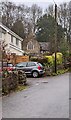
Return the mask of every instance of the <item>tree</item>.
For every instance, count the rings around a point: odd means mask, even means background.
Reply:
[[[69,23],[68,32],[67,36],[68,34],[68,41],[70,44],[70,48],[71,46],[71,0],[68,5],[69,10],[68,14],[69,12],[68,16],[69,20],[68,18]],[[70,49],[70,51],[71,51],[71,50]]]
[[[20,37],[24,39],[25,35],[24,28],[24,26],[21,20],[17,20],[13,25],[12,27],[12,31],[19,35]]]
[[[37,40],[40,42],[50,42],[50,51],[53,52],[54,52],[55,46],[55,36],[54,38],[55,34],[55,21],[54,17],[53,17],[50,15],[47,16],[46,13],[44,16],[40,18],[37,22],[37,33],[36,31]],[[62,41],[64,34],[64,30],[61,25],[58,25],[57,23],[57,39],[58,47],[60,45],[60,41]]]
[[[46,13],[44,16],[40,18],[37,22],[37,35],[36,33],[37,37],[37,40],[40,42],[50,42],[50,46],[52,46],[50,48],[52,49],[50,50],[51,52],[54,51],[54,41],[53,43],[54,39],[54,33],[55,33],[54,29],[55,25],[55,21],[53,17],[49,15],[47,17]]]
[[[42,9],[35,4],[34,3],[31,7],[31,12],[30,16],[32,17],[31,20],[32,18],[33,28],[34,33],[36,28],[36,23],[37,19],[39,19],[42,14]]]
[[[47,11],[48,15],[51,15],[53,18],[54,15],[53,4],[51,5],[49,5]]]
[[[8,27],[11,28],[15,18],[14,14],[15,12],[16,7],[14,3],[10,2],[3,2],[1,3],[2,11],[2,23]]]
[[[60,51],[60,46],[65,39],[64,36],[64,27],[63,29],[61,25],[58,25],[57,28],[57,50]]]
[[[69,7],[68,3],[64,3],[60,5],[60,9],[58,11],[58,20],[60,24],[64,29],[65,36],[65,38],[66,36],[68,41],[68,37],[69,23],[69,17],[70,19],[69,15],[70,17],[69,12]]]
[[[37,39],[40,43],[40,41],[45,42],[49,42],[52,36],[53,38],[54,34],[54,27],[55,21],[53,17],[49,15],[48,17],[45,13],[45,15],[42,15],[44,16],[40,18],[37,22],[37,31],[36,36],[37,34]],[[53,26],[53,27],[52,28],[52,26]]]

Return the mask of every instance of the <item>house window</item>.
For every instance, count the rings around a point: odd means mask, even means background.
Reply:
[[[16,44],[18,47],[19,43],[19,40],[17,38],[16,40]]]
[[[13,36],[11,34],[11,41],[13,44]]]
[[[2,32],[0,32],[0,38],[2,38]]]
[[[28,50],[33,50],[34,48],[34,46],[32,42],[30,42],[32,41],[28,42],[27,47]]]

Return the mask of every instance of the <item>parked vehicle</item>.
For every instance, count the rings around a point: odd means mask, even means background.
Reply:
[[[36,62],[23,62],[16,64],[15,67],[17,70],[24,70],[27,76],[28,75],[32,75],[34,78],[39,77],[39,76],[44,74],[45,73],[44,68],[40,63]]]
[[[15,68],[12,63],[3,62],[3,70],[13,71]],[[2,62],[0,62],[0,72],[2,72]]]
[[[7,70],[10,71],[16,70],[15,69],[15,68],[12,63],[7,63]]]

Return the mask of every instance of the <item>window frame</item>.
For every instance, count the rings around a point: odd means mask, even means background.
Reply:
[[[32,62],[28,62],[27,65],[27,67],[31,67],[36,66],[36,64]],[[30,65],[33,63],[35,65]]]
[[[29,41],[27,45],[27,50],[34,50],[34,45],[32,41]]]
[[[20,39],[16,38],[16,45],[19,46],[19,40]]]

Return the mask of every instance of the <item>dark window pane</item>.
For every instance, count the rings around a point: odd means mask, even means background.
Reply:
[[[11,34],[11,41],[13,44],[13,36]]]
[[[36,66],[36,64],[31,62],[30,61],[27,65],[28,67],[32,66]]]
[[[16,67],[26,67],[26,64],[28,63],[19,63],[21,64],[17,64]]]
[[[28,42],[28,46],[27,46],[29,50],[33,50],[34,48],[34,46],[32,42],[30,42],[32,41]]]
[[[16,39],[16,45],[19,45],[19,41],[20,40]]]

